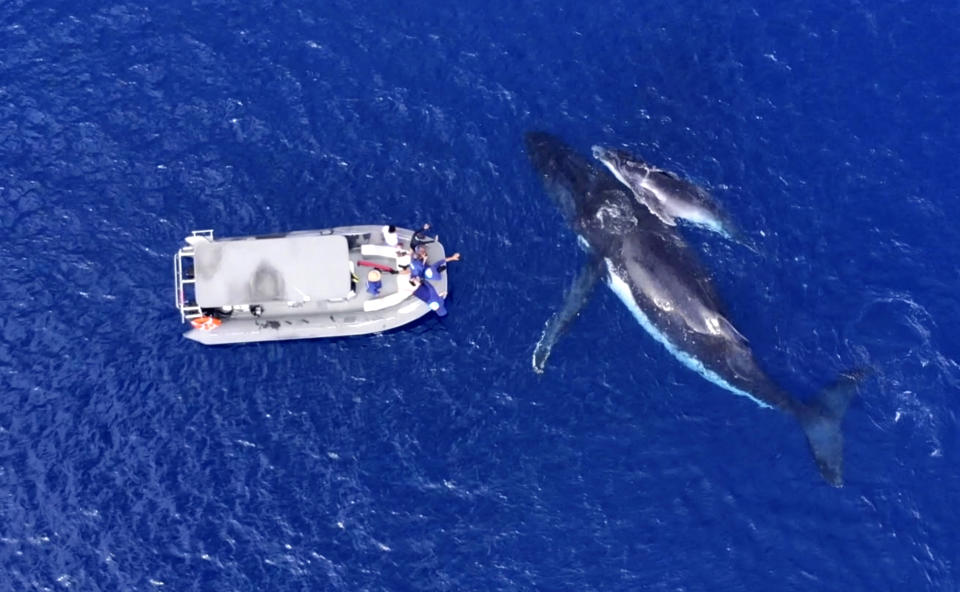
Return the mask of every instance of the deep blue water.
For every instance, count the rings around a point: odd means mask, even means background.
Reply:
[[[163,3],[5,0],[0,6],[0,301],[0,590],[960,590],[958,419],[960,246],[957,155],[960,149],[960,7],[954,2],[727,2],[537,2],[440,3],[175,0]],[[811,396],[847,367],[874,367],[845,421],[846,487],[834,490],[821,480],[794,420],[718,389],[678,363],[640,328],[610,290],[600,289],[554,353],[542,378],[529,369],[532,348],[585,258],[529,165],[521,138],[530,129],[551,130],[587,154],[593,142],[624,146],[707,186],[759,246],[759,255],[693,229],[686,233],[711,271],[734,321],[772,376],[800,396]],[[173,304],[171,258],[185,233],[202,227],[229,236],[382,221],[433,224],[448,247],[465,255],[451,272],[450,316],[366,338],[206,348],[183,339]]]

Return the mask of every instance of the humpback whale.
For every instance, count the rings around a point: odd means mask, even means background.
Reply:
[[[812,401],[796,400],[762,371],[745,339],[725,316],[707,273],[676,229],[663,223],[638,202],[612,175],[594,166],[553,135],[533,131],[525,136],[529,158],[591,259],[569,293],[563,307],[548,322],[533,355],[534,369],[541,372],[555,342],[578,314],[597,279],[603,278],[640,324],[677,359],[709,381],[733,393],[750,398],[762,407],[776,408],[798,419],[824,480],[835,486],[843,486],[843,468],[841,422],[862,374],[846,374]]]
[[[654,167],[640,159],[622,150],[597,146],[593,146],[592,151],[594,157],[602,162],[616,178],[633,192],[635,197],[666,225],[675,226],[677,217],[717,233],[734,240],[739,234],[708,193],[696,185],[680,178],[673,173]]]

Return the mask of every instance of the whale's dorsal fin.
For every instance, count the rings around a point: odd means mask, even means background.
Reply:
[[[547,321],[540,339],[536,344],[532,359],[533,370],[538,373],[543,373],[546,362],[550,355],[554,345],[578,315],[592,292],[604,269],[603,261],[597,257],[593,257],[575,279],[566,295],[562,308],[558,311]]]
[[[676,180],[682,180],[675,172],[648,165],[648,172],[647,176],[655,174],[660,174],[669,178]]]
[[[719,315],[715,318],[719,327],[720,332],[727,337],[735,341],[738,341],[744,344],[748,344],[749,343],[748,339],[744,336],[723,316]]]
[[[634,190],[634,196],[637,202],[644,206],[663,223],[669,226],[676,226],[676,221],[674,217],[667,212],[664,204],[655,193],[645,188],[642,188],[638,191]]]

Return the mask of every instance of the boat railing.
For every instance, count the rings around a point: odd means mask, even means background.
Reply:
[[[182,247],[174,256],[175,296],[175,304],[181,315],[181,321],[184,322],[189,319],[197,318],[203,315],[201,308],[196,302],[196,295],[194,291],[192,302],[188,300],[186,291],[188,286],[194,288],[196,281],[196,274],[194,261],[195,251],[195,245],[202,241],[209,242],[213,240],[213,229],[193,230],[190,236],[185,239],[187,246]],[[189,259],[189,273],[185,273],[185,259]]]

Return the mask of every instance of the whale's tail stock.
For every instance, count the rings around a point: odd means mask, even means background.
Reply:
[[[797,415],[823,478],[835,487],[843,487],[843,440],[841,425],[848,406],[856,394],[860,383],[870,374],[864,368],[842,374],[835,384],[821,392],[818,398],[800,408]]]

